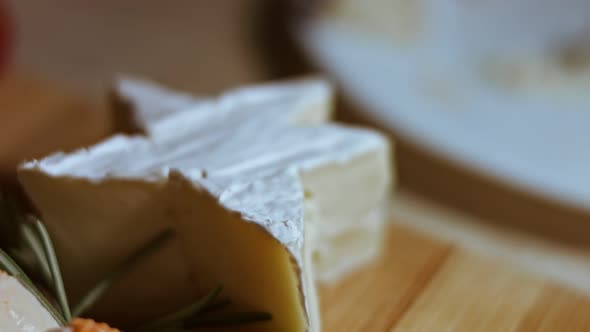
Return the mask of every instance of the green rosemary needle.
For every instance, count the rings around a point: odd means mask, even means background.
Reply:
[[[65,290],[59,266],[58,260],[48,233],[43,224],[37,219],[34,220],[34,225],[40,237],[51,274],[52,284],[57,300],[64,315],[65,321],[70,321],[72,317]]]
[[[220,285],[192,304],[178,311],[162,317],[139,328],[138,331],[155,331],[159,329],[182,326],[183,321],[190,318],[199,313],[204,309],[213,303],[222,290]]]
[[[14,202],[0,191],[0,221],[0,225],[15,225],[21,236],[19,239],[25,243],[26,247],[18,247],[14,251],[20,254],[22,250],[29,250],[33,254],[42,276],[47,284],[52,286],[53,294],[59,305],[59,310],[42,294],[24,272],[4,250],[0,249],[0,269],[4,270],[15,278],[41,302],[61,326],[65,326],[71,321],[72,317],[77,317],[89,309],[97,300],[101,298],[114,282],[123,276],[144,259],[158,250],[175,234],[170,230],[164,231],[156,236],[137,252],[125,260],[105,276],[83,296],[79,303],[71,310],[69,306],[57,258],[49,234],[41,221],[31,215],[24,215]],[[230,304],[229,300],[224,298],[216,302],[223,288],[218,286],[190,305],[175,312],[156,319],[134,331],[141,332],[187,332],[206,327],[239,325],[271,320],[273,316],[267,312],[250,312],[224,313],[218,312]]]
[[[23,221],[20,225],[19,224],[22,236],[25,242],[32,251],[39,266],[41,274],[45,282],[49,285],[53,284],[53,280],[49,263],[43,247],[43,245],[39,235],[31,222],[27,221]]]
[[[74,316],[79,316],[92,306],[98,299],[102,297],[115,281],[124,275],[145,258],[152,254],[173,237],[174,233],[172,230],[166,230],[159,234],[146,245],[119,265],[104,277],[92,288],[86,293],[72,311]]]

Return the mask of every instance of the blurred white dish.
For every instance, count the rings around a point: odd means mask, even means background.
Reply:
[[[334,76],[346,94],[355,100],[369,118],[422,145],[438,155],[460,162],[504,182],[577,207],[590,208],[590,94],[585,93],[590,85],[589,71],[568,72],[557,64],[523,58],[521,63],[484,63],[475,70],[431,60],[432,54],[416,47],[399,47],[385,38],[366,33],[357,27],[333,20],[315,17],[295,26],[294,33],[306,52],[318,64]]]

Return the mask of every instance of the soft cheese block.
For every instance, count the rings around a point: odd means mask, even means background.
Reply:
[[[217,285],[223,285],[223,294],[231,299],[236,310],[263,310],[273,313],[273,321],[252,326],[255,331],[320,331],[320,322],[314,282],[316,278],[333,279],[375,256],[380,246],[383,221],[391,183],[389,145],[385,138],[371,131],[321,123],[329,112],[329,92],[311,93],[318,80],[235,90],[216,99],[194,100],[184,96],[186,104],[161,112],[169,101],[179,96],[156,87],[144,97],[160,94],[160,98],[142,105],[144,94],[121,89],[120,93],[141,120],[145,136],[117,136],[89,149],[70,154],[58,154],[22,165],[19,177],[38,208],[53,237],[71,293],[75,299],[91,284],[158,233],[170,227],[176,230],[176,240],[146,261],[117,285],[96,310],[101,319],[128,318],[136,321],[150,315],[169,311],[189,302]]]
[[[0,270],[0,331],[7,332],[46,332],[47,330],[59,327],[58,323],[50,313],[39,301],[34,295],[30,292],[15,278],[10,276],[4,272]]]
[[[329,166],[318,176],[303,179],[316,193],[323,192],[319,196],[325,201],[320,204],[308,202],[306,208],[309,218],[322,220],[316,227],[322,241],[317,241],[314,249],[316,278],[322,281],[330,281],[337,278],[361,263],[375,255],[380,247],[379,239],[387,202],[377,205],[381,208],[372,210],[368,214],[365,210],[357,211],[352,210],[357,206],[373,206],[370,200],[382,194],[389,179],[382,184],[355,182],[364,176],[347,176],[339,172],[357,171],[356,167],[341,169]],[[300,79],[302,80],[245,87],[231,90],[221,96],[215,101],[220,109],[226,108],[239,110],[241,116],[251,115],[278,122],[299,125],[316,125],[329,121],[332,111],[332,88],[326,81],[321,79]],[[118,81],[114,96],[116,101],[115,105],[126,105],[125,109],[115,109],[115,116],[122,114],[131,115],[133,120],[129,128],[121,128],[127,131],[139,130],[150,135],[157,135],[158,127],[165,132],[172,130],[165,128],[171,126],[178,130],[178,124],[184,123],[183,117],[190,117],[200,107],[206,107],[207,99],[194,97],[185,93],[174,91],[150,82],[127,77]],[[358,199],[355,189],[364,187],[376,188],[378,194],[368,196],[369,201],[362,205],[348,205],[351,209],[337,205],[343,201]],[[379,170],[362,168],[370,163],[360,161],[358,172],[369,174],[373,172],[379,175]],[[351,192],[345,193],[338,191],[343,188],[352,188]],[[328,185],[333,181],[341,183],[338,187]],[[323,184],[320,187],[313,184],[318,182]],[[339,190],[332,192],[325,192],[335,188]],[[352,181],[346,184],[342,181]],[[386,200],[390,197],[384,194]]]

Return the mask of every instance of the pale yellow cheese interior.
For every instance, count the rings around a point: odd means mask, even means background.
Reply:
[[[50,178],[33,172],[23,172],[20,177],[27,188],[36,188],[29,192],[43,214],[44,219],[53,236],[71,298],[75,303],[90,285],[167,227],[173,227],[177,234],[173,241],[115,285],[90,316],[123,327],[137,324],[149,317],[162,314],[190,303],[218,285],[223,287],[222,294],[234,303],[230,310],[267,311],[273,314],[273,321],[241,329],[240,331],[296,331],[305,331],[307,322],[299,280],[299,270],[287,249],[258,224],[245,221],[241,216],[222,207],[215,198],[187,183],[180,186],[176,183],[147,183],[129,180],[106,180],[97,185],[85,180]]]
[[[180,189],[165,181],[153,182],[141,180],[107,178],[95,183],[85,178],[54,177],[34,170],[21,170],[20,178],[42,215],[54,238],[70,294],[74,302],[98,279],[168,226],[178,230],[176,239],[116,284],[92,313],[95,317],[111,322],[120,322],[122,326],[173,310],[189,303],[218,284],[223,284],[225,294],[245,309],[271,311],[275,317],[271,326],[288,322],[293,331],[303,331],[307,314],[316,331],[320,326],[313,279],[331,280],[378,253],[381,245],[383,211],[390,191],[389,152],[387,145],[382,150],[375,150],[350,159],[302,169],[300,176],[306,195],[304,204],[306,243],[303,247],[303,267],[307,273],[300,276],[307,291],[307,304],[301,297],[296,266],[286,248],[255,223],[244,221],[240,215],[221,206],[217,198],[186,183]]]
[[[157,235],[171,225],[164,201],[159,198],[164,190],[165,184],[128,180],[106,180],[98,184],[83,179],[53,178],[34,172],[22,172],[19,178],[42,214],[43,220],[51,234],[63,273],[65,285],[72,304],[76,304],[84,293],[110,271]],[[150,316],[172,310],[195,299],[197,295],[194,285],[195,281],[188,266],[176,238],[114,285],[91,314],[95,318],[111,322],[123,323],[134,322]]]
[[[299,282],[299,268],[293,258],[284,245],[274,238],[262,226],[250,221],[245,221],[239,213],[229,211],[218,203],[218,200],[206,192],[195,189],[191,183],[186,182],[171,190],[180,192],[174,195],[178,199],[173,203],[180,215],[173,217],[179,234],[183,234],[182,244],[189,258],[188,264],[202,283],[210,288],[222,283],[225,292],[232,301],[239,305],[235,308],[246,310],[263,310],[273,313],[273,321],[269,323],[260,323],[247,330],[258,331],[305,331],[307,327],[301,286]]]

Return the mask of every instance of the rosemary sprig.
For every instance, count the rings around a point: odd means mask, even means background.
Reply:
[[[218,286],[201,298],[192,304],[176,312],[169,314],[144,325],[137,330],[140,331],[154,331],[160,328],[176,327],[182,323],[183,321],[192,317],[199,313],[205,308],[212,304],[215,299],[220,293],[223,287]]]
[[[204,307],[201,311],[201,313],[213,312],[214,311],[220,310],[227,307],[231,304],[231,301],[227,298],[222,298],[221,300],[211,303]]]
[[[145,246],[127,259],[105,276],[92,288],[86,293],[72,311],[74,316],[79,316],[92,306],[96,301],[102,297],[115,281],[134,268],[137,264],[160,248],[173,237],[174,233],[172,230],[166,230],[159,234]]]
[[[1,249],[0,250],[0,268],[7,272],[14,277],[19,278],[25,279],[28,281],[30,281],[26,275],[20,268],[10,257],[10,256]]]
[[[56,257],[54,249],[48,233],[46,229],[38,219],[34,219],[34,225],[40,237],[44,252],[48,263],[52,281],[52,286],[63,314],[66,321],[70,321],[72,317],[65,290],[57,257]]]
[[[115,281],[134,268],[137,264],[156,251],[165,243],[172,238],[173,233],[170,229],[159,234],[146,245],[107,274],[93,287],[86,294],[71,311],[68,302],[57,258],[49,234],[40,220],[30,215],[23,215],[16,205],[0,192],[0,222],[17,226],[27,248],[17,248],[16,252],[21,253],[20,249],[27,249],[31,251],[38,265],[42,276],[47,284],[52,286],[53,294],[57,300],[60,310],[57,310],[39,290],[24,272],[4,250],[0,249],[0,269],[4,270],[14,277],[39,300],[61,326],[66,326],[73,316],[79,316],[92,306],[96,301],[102,297]],[[265,312],[241,312],[225,314],[219,312],[220,309],[227,307],[231,302],[227,299],[216,300],[220,295],[222,288],[218,286],[190,305],[175,312],[164,316],[140,327],[136,332],[189,332],[199,328],[221,326],[232,326],[271,320],[272,314]]]
[[[199,328],[229,326],[241,325],[272,320],[272,315],[267,312],[241,312],[222,314],[214,312],[230,304],[229,300],[223,299],[219,302],[214,302],[221,292],[222,287],[218,286],[201,298],[192,304],[175,312],[142,326],[135,331],[140,332],[180,332],[191,331]]]
[[[45,283],[49,285],[53,283],[53,279],[51,273],[48,260],[43,247],[43,244],[41,243],[40,236],[33,227],[31,222],[21,222],[20,227],[21,233],[24,240],[28,247],[30,248],[34,255],[36,260],[40,267],[40,271]]]

